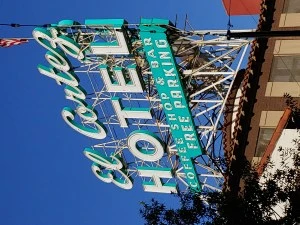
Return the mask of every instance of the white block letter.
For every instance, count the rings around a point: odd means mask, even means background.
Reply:
[[[143,88],[138,74],[135,66],[129,66],[127,67],[130,80],[131,81],[126,81],[124,75],[125,70],[119,67],[112,68],[113,72],[110,72],[108,67],[105,65],[101,65],[100,67],[99,65],[100,72],[101,74],[106,87],[108,92],[122,92],[139,93],[143,92]],[[111,78],[114,77],[114,79]]]
[[[173,178],[171,171],[171,169],[167,168],[162,168],[144,167],[138,167],[138,171],[140,176],[143,177],[151,177],[153,181],[151,182],[143,182],[143,186],[145,191],[149,192],[168,193],[177,193],[177,187],[175,183],[168,183],[164,184],[161,180],[161,178]]]
[[[124,108],[120,103],[120,98],[116,97],[112,97],[114,98],[111,98],[113,107],[119,120],[121,128],[122,127],[128,127],[127,120],[128,118],[135,119],[152,119],[152,116],[149,108]]]
[[[128,147],[132,154],[140,159],[152,162],[157,161],[162,158],[164,153],[164,149],[162,141],[160,140],[158,136],[151,132],[143,130],[138,130],[132,132],[127,139],[128,145]],[[146,141],[150,143],[151,147],[151,149],[150,149],[147,144],[145,147],[139,147],[137,144],[138,141]]]

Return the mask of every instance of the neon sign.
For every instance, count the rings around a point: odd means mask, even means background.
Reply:
[[[201,186],[192,159],[202,154],[202,150],[187,100],[183,84],[166,33],[169,21],[156,19],[150,20],[142,19],[138,30],[129,28],[125,20],[120,19],[110,20],[100,20],[85,20],[85,26],[70,20],[64,20],[47,28],[36,28],[32,33],[37,42],[48,50],[45,56],[50,66],[37,65],[40,73],[53,79],[60,85],[64,84],[65,97],[76,104],[76,108],[64,107],[61,114],[65,122],[72,128],[83,135],[103,142],[99,145],[103,148],[103,152],[92,147],[84,149],[84,155],[93,162],[91,168],[96,177],[105,183],[112,183],[123,189],[131,189],[133,185],[133,171],[127,161],[128,152],[135,163],[135,174],[142,178],[144,190],[149,192],[174,193],[178,192],[178,185],[175,178],[175,171],[165,164],[158,163],[172,156],[176,150],[184,170],[187,186],[196,191],[201,191]],[[95,91],[94,104],[88,97],[87,90],[83,87],[71,59],[86,67],[93,67],[101,78],[99,92]],[[97,39],[97,36],[113,37],[107,40]],[[126,57],[131,63],[124,64]],[[70,27],[74,28],[71,33],[67,31]],[[135,96],[144,96],[139,101]],[[103,106],[110,106],[109,109],[103,110]],[[174,151],[168,143],[173,143]],[[162,136],[163,131],[169,135]],[[100,106],[100,112],[95,106]],[[82,28],[88,30],[83,33]],[[168,137],[164,141],[162,137]]]

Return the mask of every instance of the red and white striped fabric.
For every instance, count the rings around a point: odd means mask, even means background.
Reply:
[[[28,39],[0,39],[0,47],[10,47],[15,45],[19,45],[23,43],[27,43],[28,41]]]

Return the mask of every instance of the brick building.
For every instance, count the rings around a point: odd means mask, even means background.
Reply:
[[[232,92],[232,95],[227,104],[228,112],[225,119],[225,124],[234,124],[231,126],[225,126],[224,144],[225,154],[233,170],[239,168],[239,160],[245,156],[250,162],[255,163],[266,162],[266,159],[276,150],[275,146],[285,129],[300,128],[299,120],[295,119],[295,108],[287,106],[284,94],[287,93],[297,102],[295,107],[299,106],[300,98],[300,36],[285,37],[258,38],[254,40],[250,54],[247,68],[244,73],[239,74],[241,82],[236,85],[236,90]],[[264,0],[261,4],[260,16],[257,30],[260,31],[300,30],[300,1],[296,0]],[[229,186],[236,186],[238,180],[228,178],[230,181]]]

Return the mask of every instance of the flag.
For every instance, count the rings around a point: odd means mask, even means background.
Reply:
[[[28,39],[0,39],[0,47],[10,47],[16,45],[20,45],[20,44],[28,42]]]

